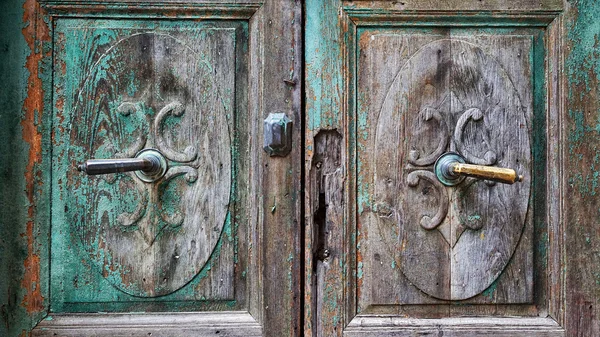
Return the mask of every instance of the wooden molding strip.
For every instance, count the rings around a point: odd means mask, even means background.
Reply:
[[[40,4],[53,16],[97,16],[104,15],[113,16],[124,15],[129,17],[133,15],[156,15],[168,17],[208,17],[211,19],[249,19],[262,5],[262,1],[245,1],[240,3],[226,2],[212,2],[200,1],[192,2],[172,1],[166,0],[146,2],[142,3],[137,1],[123,0],[88,1],[84,0],[40,0]]]
[[[344,9],[348,16],[355,24],[363,26],[397,25],[424,26],[470,26],[474,25],[497,26],[547,26],[563,12],[559,9],[528,11],[506,10],[488,10],[484,11],[466,10],[459,11],[443,10],[418,10],[374,9],[346,6]]]
[[[488,11],[492,10],[501,11],[516,11],[527,12],[549,10],[562,10],[564,6],[562,0],[511,0],[493,1],[471,0],[447,0],[443,1],[435,0],[342,0],[345,7],[364,8],[375,8],[391,10],[418,11],[435,9],[439,10],[456,11]]]
[[[344,331],[345,336],[379,336],[383,334],[393,332],[395,336],[409,335],[430,333],[434,335],[464,336],[493,336],[497,337],[506,336],[565,336],[564,329],[551,318],[527,317],[467,317],[432,319],[422,319],[400,318],[396,316],[370,315],[360,315],[355,317]]]
[[[220,334],[227,336],[262,336],[262,329],[259,323],[247,312],[236,312],[230,311],[225,312],[173,313],[123,313],[117,314],[113,313],[99,314],[52,314],[42,320],[32,332],[32,336],[121,336],[143,335],[148,336],[213,336]]]

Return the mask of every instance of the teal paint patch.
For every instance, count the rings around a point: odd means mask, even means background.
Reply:
[[[340,36],[336,35],[338,29],[331,29],[330,25],[337,24],[323,18],[337,18],[337,8],[324,1],[313,0],[308,2],[305,7],[306,11],[305,30],[305,69],[307,80],[306,92],[307,110],[307,130],[315,132],[321,129],[329,129],[341,127],[342,96],[344,88],[343,71],[341,71],[345,57],[341,49]]]
[[[600,36],[600,20],[598,20],[598,14],[600,11],[600,2],[593,0],[579,0],[577,1],[572,1],[573,6],[577,7],[577,20],[572,22],[568,26],[568,32],[567,36],[571,43],[572,48],[565,62],[569,84],[569,98],[582,100],[585,96],[591,93],[598,94],[598,89],[596,85],[600,80]]]
[[[497,280],[495,281],[481,294],[491,300],[493,297],[495,293],[497,286]]]
[[[467,221],[472,222],[477,221],[481,219],[481,216],[479,215],[470,215],[467,217]]]
[[[363,277],[363,263],[362,261],[358,263],[357,268],[357,277],[358,279],[362,279]]]

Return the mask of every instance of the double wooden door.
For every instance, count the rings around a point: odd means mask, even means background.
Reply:
[[[139,3],[111,0],[98,2],[42,0],[41,5],[51,23],[51,107],[46,116],[51,185],[49,230],[48,315],[33,331],[34,335],[118,335],[337,336],[441,334],[450,335],[563,336],[561,240],[550,240],[561,231],[559,186],[549,183],[560,176],[558,120],[557,80],[548,71],[560,67],[557,24],[563,5],[558,1],[493,2],[306,1],[157,2]],[[449,187],[440,181],[433,164],[447,152],[457,153],[469,164],[513,168],[523,180],[511,185],[468,177]],[[160,153],[164,171],[149,181],[136,172],[88,176],[75,168],[88,159],[129,159],[151,149]]]

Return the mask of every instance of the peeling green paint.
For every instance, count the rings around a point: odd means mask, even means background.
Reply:
[[[481,294],[484,296],[489,298],[490,300],[494,296],[497,286],[497,284],[498,280],[496,280]]]
[[[157,298],[135,296],[147,292],[128,279],[132,272],[106,250],[107,242],[97,233],[92,239],[68,234],[81,232],[86,228],[69,228],[69,222],[81,227],[84,221],[78,220],[78,206],[87,203],[95,188],[107,192],[96,197],[95,206],[96,222],[118,226],[116,215],[126,213],[132,214],[140,203],[141,194],[133,189],[121,194],[122,184],[131,183],[131,178],[123,175],[110,182],[103,180],[82,178],[81,186],[92,186],[65,191],[66,172],[72,169],[72,164],[86,159],[87,154],[75,145],[70,144],[70,126],[75,118],[73,108],[80,95],[79,85],[95,87],[115,64],[102,57],[94,63],[93,76],[88,76],[90,66],[88,61],[95,53],[105,55],[107,46],[120,47],[114,44],[122,37],[141,31],[152,30],[163,33],[185,28],[200,40],[219,31],[235,40],[238,23],[226,23],[183,21],[165,21],[61,19],[57,26],[57,54],[55,58],[65,70],[69,80],[61,77],[61,66],[56,71],[56,97],[64,98],[64,110],[55,107],[54,151],[55,165],[54,169],[55,203],[53,221],[53,260],[62,262],[53,264],[53,271],[56,276],[52,281],[53,310],[87,312],[106,311],[153,310],[210,310],[220,308],[240,308],[235,300],[225,299],[215,300],[204,297],[207,278],[225,269],[222,254],[233,259],[232,273],[238,261],[238,231],[239,215],[236,211],[238,174],[237,163],[243,154],[239,153],[239,141],[236,136],[231,139],[231,186],[228,212],[218,238],[206,264],[182,288]],[[175,217],[183,204],[182,189],[194,184],[178,177],[157,188],[163,199],[161,205],[152,203],[140,214],[154,221],[150,221],[159,231],[155,240],[177,233],[184,233],[187,229],[179,224],[166,222],[165,216]],[[144,102],[134,103],[140,113],[126,115],[119,126],[122,134],[134,136],[152,128],[151,122],[158,112]],[[149,90],[139,79],[125,73],[123,88],[126,94],[145,93]],[[99,114],[94,126],[113,123],[109,116],[118,116],[119,98],[116,103],[108,102],[109,115]],[[180,118],[171,117],[162,126],[176,136],[182,126]],[[101,139],[109,137],[105,128],[93,127],[93,136],[77,135],[81,139]],[[232,111],[234,90],[226,90],[230,95],[219,95],[226,111]],[[101,146],[95,154],[101,157],[113,157],[114,148]],[[235,130],[236,120],[233,115],[227,114],[228,129]],[[137,232],[140,228],[134,223],[126,232]],[[205,59],[199,62],[208,69],[212,69]],[[160,285],[154,286],[158,291],[171,289]],[[168,271],[159,271],[161,281]],[[160,98],[160,91],[151,94]],[[247,24],[241,24],[242,29],[247,29]],[[69,34],[69,40],[64,40],[65,34]]]

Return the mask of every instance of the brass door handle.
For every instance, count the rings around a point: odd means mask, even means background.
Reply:
[[[509,168],[505,168],[490,166],[467,164],[464,158],[459,153],[449,152],[440,156],[434,164],[434,171],[439,181],[446,186],[454,186],[463,181],[465,177],[472,177],[478,179],[510,184],[523,181],[523,175],[518,175],[515,170]]]
[[[167,162],[163,155],[158,150],[152,149],[144,149],[137,154],[135,158],[103,159],[90,159],[77,166],[78,171],[83,172],[89,175],[94,175],[118,173],[136,171],[136,175],[142,180],[146,182],[152,182],[161,178],[165,173],[167,169]]]

